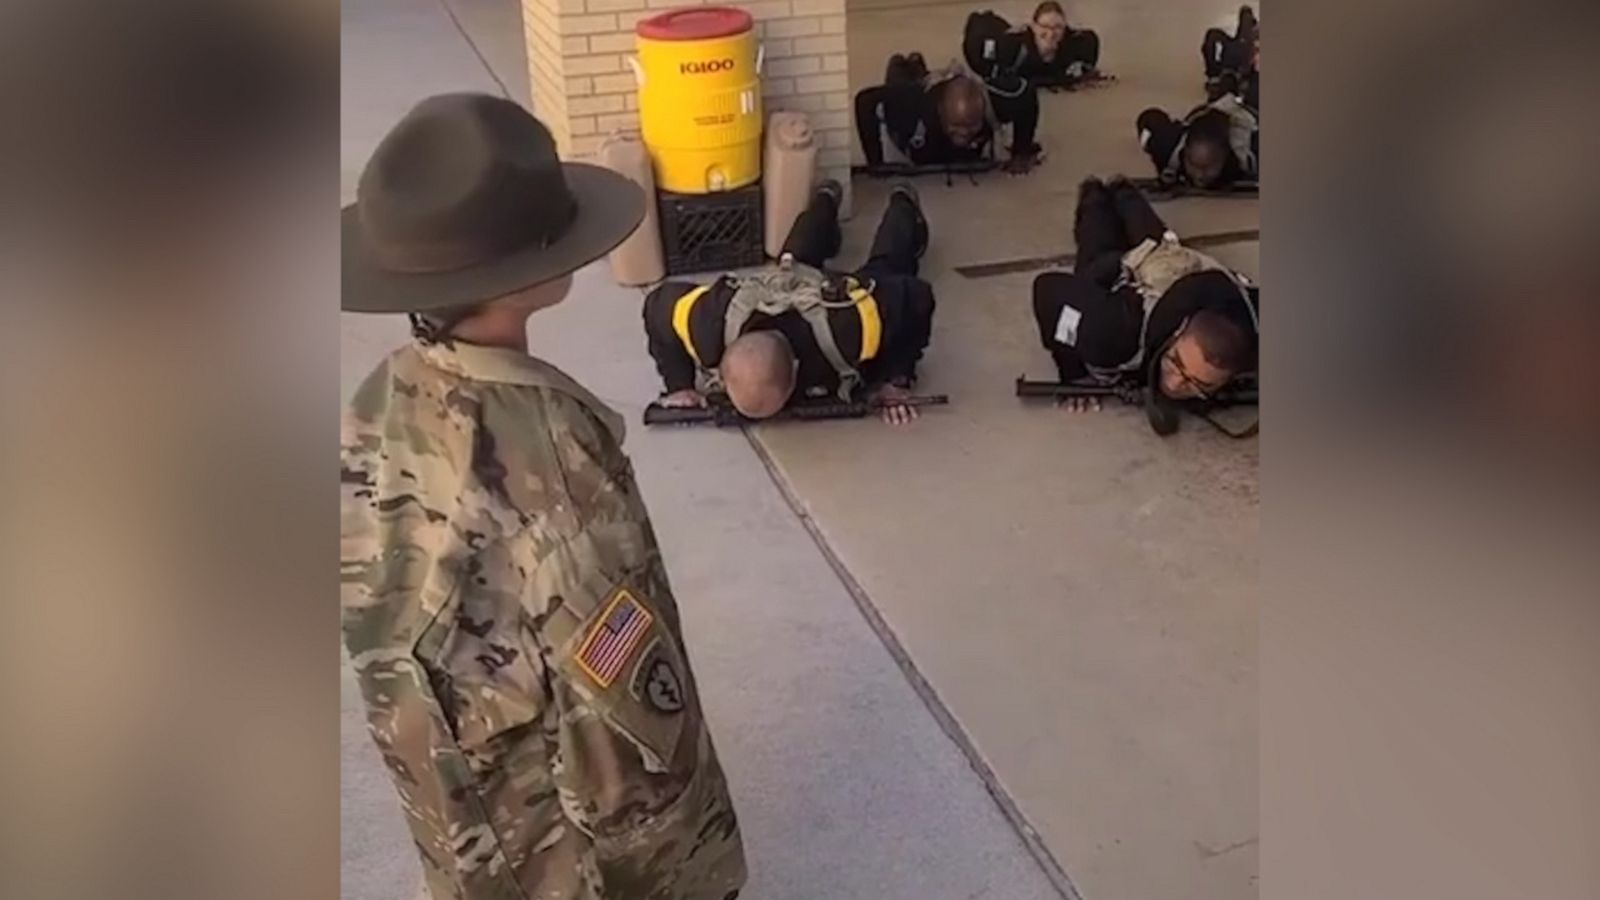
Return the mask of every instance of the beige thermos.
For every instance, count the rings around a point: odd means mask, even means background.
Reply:
[[[794,223],[810,202],[816,165],[817,148],[815,136],[805,113],[784,111],[772,113],[768,124],[764,155],[763,183],[765,215],[764,243],[767,256],[777,258]]]
[[[644,190],[646,198],[644,218],[637,230],[608,256],[615,280],[623,286],[643,286],[662,281],[666,275],[651,160],[643,144],[635,135],[619,133],[606,138],[601,147],[600,156],[602,165],[631,179]]]

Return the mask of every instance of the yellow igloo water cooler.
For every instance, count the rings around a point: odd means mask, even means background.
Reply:
[[[638,79],[642,138],[654,164],[657,187],[680,194],[703,194],[734,190],[759,181],[761,165],[762,102],[759,80],[759,50],[750,14],[731,7],[695,7],[672,10],[639,22],[636,27],[638,57],[633,68]]]

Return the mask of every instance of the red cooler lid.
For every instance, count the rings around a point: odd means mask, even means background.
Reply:
[[[738,8],[709,6],[684,8],[668,11],[638,22],[636,26],[637,35],[651,40],[680,41],[705,40],[732,36],[749,31],[753,26],[753,20],[749,13]]]

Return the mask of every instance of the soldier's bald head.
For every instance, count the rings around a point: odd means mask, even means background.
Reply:
[[[751,418],[766,418],[780,411],[787,403],[794,389],[796,376],[794,353],[787,339],[780,332],[765,330],[747,333],[736,339],[725,348],[719,370],[730,401],[741,414]]]
[[[1182,164],[1189,181],[1199,187],[1212,187],[1221,179],[1230,151],[1228,147],[1216,140],[1208,138],[1191,137],[1185,144],[1182,153]]]
[[[963,75],[952,79],[945,84],[939,99],[939,115],[946,134],[955,145],[963,147],[970,145],[982,129],[987,117],[987,103],[985,90],[981,84],[973,78]]]

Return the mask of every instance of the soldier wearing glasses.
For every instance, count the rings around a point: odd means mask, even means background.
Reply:
[[[1080,185],[1074,225],[1076,271],[1040,274],[1033,285],[1033,305],[1041,342],[1052,355],[1062,382],[1131,377],[1150,380],[1162,395],[1173,400],[1207,399],[1236,377],[1256,370],[1259,338],[1258,290],[1210,257],[1184,246],[1135,187],[1121,177],[1106,184],[1092,177]],[[1099,407],[1098,401],[1070,400],[1063,405],[1075,411]]]

